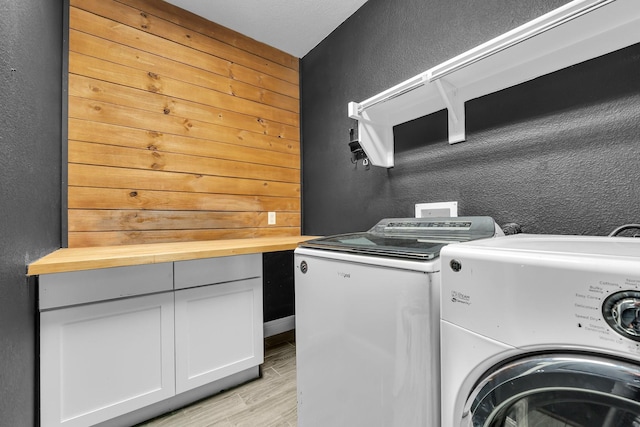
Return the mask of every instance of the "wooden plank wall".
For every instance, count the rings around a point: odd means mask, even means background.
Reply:
[[[68,247],[78,247],[271,236],[300,234],[299,59],[158,0],[71,0],[69,46]],[[268,225],[268,211],[276,212],[276,225]]]

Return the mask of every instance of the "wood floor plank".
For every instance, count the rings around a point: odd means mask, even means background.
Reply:
[[[295,341],[288,340],[272,346],[267,340],[265,347],[265,362],[262,366],[262,376],[258,379],[200,401],[181,409],[138,425],[137,427],[239,427],[295,427],[297,423],[297,401],[295,359]],[[281,374],[272,366],[279,366],[285,374]]]
[[[270,349],[269,355],[265,356],[263,367],[273,369],[278,375],[285,375],[295,371],[296,366],[295,353],[289,348],[293,345],[290,343],[284,343],[284,345]]]

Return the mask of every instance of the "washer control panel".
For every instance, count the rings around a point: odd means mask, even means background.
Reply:
[[[627,290],[611,294],[605,300],[602,306],[602,312],[604,319],[614,331],[627,338],[640,342],[640,292]]]

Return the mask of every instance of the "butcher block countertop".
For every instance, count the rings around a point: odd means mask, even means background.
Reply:
[[[315,236],[286,236],[282,237],[267,237],[244,239],[183,242],[96,247],[82,248],[66,248],[60,249],[28,265],[27,275],[32,276],[37,275],[95,269],[188,260],[246,254],[290,250],[295,249],[300,242],[311,240]]]

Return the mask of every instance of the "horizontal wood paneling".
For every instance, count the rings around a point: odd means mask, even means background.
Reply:
[[[267,108],[249,101],[239,100],[249,105],[235,105],[231,102],[216,99],[217,92],[190,87],[176,88],[176,93],[193,93],[192,97],[195,101],[184,100],[142,90],[138,90],[112,83],[76,75],[69,75],[69,94],[75,97],[131,107],[151,112],[155,112],[205,122],[237,129],[242,129],[261,134],[297,141],[299,138],[297,114]],[[214,105],[223,105],[228,109],[222,109]],[[251,112],[264,113],[259,115],[250,115]],[[126,79],[126,74],[120,74],[121,79]],[[226,95],[221,95],[219,96],[234,99]],[[233,110],[248,112],[239,113]]]
[[[71,55],[82,55],[86,56],[82,64],[77,64],[72,60],[74,67],[85,66],[84,70],[75,69],[69,71],[96,78],[112,81],[104,78],[104,63],[117,70],[122,69],[128,77],[123,83],[158,93],[165,93],[164,84],[176,84],[180,82],[193,85],[199,88],[210,89],[225,94],[270,105],[299,114],[299,101],[297,97],[297,86],[290,85],[290,90],[284,90],[283,94],[247,83],[186,64],[182,64],[163,57],[144,52],[81,32],[74,30],[70,30],[70,45],[72,49]],[[100,58],[95,57],[96,52],[101,52]],[[149,72],[150,67],[154,72]]]
[[[89,187],[69,187],[69,209],[131,209],[217,211],[289,211],[298,212],[300,208],[299,198],[294,198],[216,194],[205,194],[164,191],[140,190],[134,187],[127,189],[120,189]]]
[[[172,153],[165,153],[155,150],[142,150],[115,146],[74,141],[69,141],[69,163],[96,165],[101,165],[131,169],[159,170],[216,176],[233,177],[272,181],[299,183],[300,175],[298,170],[280,167],[201,157]]]
[[[69,118],[69,138],[73,140],[98,143],[150,150],[240,161],[252,163],[272,165],[295,169],[299,167],[299,146],[288,144],[267,144],[259,148],[254,148],[237,144],[219,142],[210,140],[195,138],[149,130],[134,128],[78,119]]]
[[[154,231],[134,231],[112,232],[91,232],[81,233],[69,232],[69,247],[78,247],[111,246],[118,245],[137,244],[142,241],[146,243],[162,243],[166,242],[179,241],[174,238],[176,231],[158,230]],[[184,237],[181,241],[235,239],[242,239],[262,237],[287,236],[297,236],[300,232],[299,227],[287,228],[283,227],[273,229],[257,228],[198,230],[181,230],[180,235]]]
[[[81,187],[118,188],[126,187],[135,181],[136,188],[150,190],[221,194],[254,195],[296,198],[300,196],[300,185],[296,183],[265,181],[250,179],[241,179],[233,177],[208,176],[194,173],[178,173],[154,170],[133,169],[77,164],[69,164],[69,185]]]
[[[94,122],[113,124],[128,127],[150,130],[155,132],[199,138],[258,148],[286,151],[298,143],[285,140],[280,138],[243,130],[166,114],[150,112],[122,105],[93,101],[89,99],[74,97],[69,97],[69,117]]]
[[[139,37],[145,40],[152,40],[154,36],[163,39],[162,43],[165,47],[170,42],[189,47],[200,52],[246,67],[294,84],[298,84],[299,78],[298,71],[281,65],[264,57],[259,56],[247,51],[236,48],[216,39],[158,17],[147,11],[147,3],[141,4],[139,8],[115,1],[95,0],[71,0],[71,5],[75,7],[124,25],[132,29],[138,29],[147,34],[149,37]]]
[[[88,210],[76,209],[72,211],[74,228],[70,232],[103,231],[116,231],[125,228],[129,230],[187,230],[210,229],[261,228],[297,227],[300,221],[300,213],[283,213],[278,215],[278,221],[281,225],[268,225],[267,216],[265,212],[225,212],[159,211],[107,210]]]
[[[297,71],[299,70],[299,59],[277,49],[263,44],[253,39],[241,36],[237,33],[228,30],[227,28],[207,20],[170,4],[165,4],[159,5],[155,2],[149,3],[144,0],[129,0],[125,2],[133,7],[142,8],[154,15],[181,26],[191,28],[192,30],[216,39],[230,45],[266,58]]]
[[[71,28],[145,52],[160,56],[182,64],[188,65],[260,87],[295,97],[297,96],[295,89],[298,85],[298,81],[288,81],[269,74],[260,72],[220,57],[202,52],[164,38],[152,35],[136,28],[123,25],[115,21],[72,7],[70,12]],[[115,0],[103,0],[108,4],[115,4]],[[77,0],[80,5],[84,5],[84,0]],[[97,51],[94,55],[101,55]]]
[[[300,233],[300,169],[298,59],[161,1],[149,0],[71,0],[69,70],[68,235],[69,247],[77,247],[272,236],[292,236]],[[277,224],[267,224],[268,211],[277,212]]]

